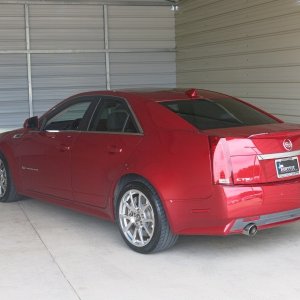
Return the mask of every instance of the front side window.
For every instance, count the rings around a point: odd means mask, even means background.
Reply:
[[[46,123],[44,129],[45,130],[65,131],[66,130],[78,130],[85,114],[90,106],[92,101],[85,101],[74,104],[73,104],[64,109],[54,116],[49,119]]]
[[[138,133],[138,129],[133,117],[127,105],[123,100],[119,99],[111,99],[107,100],[103,100],[96,112],[90,126],[89,131],[108,132],[117,132],[134,133]]]
[[[207,99],[193,100],[184,100],[159,102],[164,106],[194,126],[201,130],[224,128],[243,126],[248,126],[265,124],[278,123],[278,121],[246,104],[231,98],[225,99],[217,99],[211,100]]]

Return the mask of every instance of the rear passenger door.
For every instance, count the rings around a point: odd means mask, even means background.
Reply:
[[[143,135],[140,127],[127,101],[121,98],[105,96],[101,98],[87,131],[82,133],[74,143],[71,159],[72,169],[72,185],[75,200],[89,205],[101,207],[106,207],[109,194],[113,186],[120,175],[126,168],[126,162],[137,145],[141,140]]]

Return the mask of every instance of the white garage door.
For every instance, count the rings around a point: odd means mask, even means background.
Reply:
[[[158,5],[152,6],[150,1],[142,1],[140,6],[104,5],[93,3],[57,4],[53,2],[30,2],[22,4],[0,4],[0,132],[21,126],[25,118],[34,115],[39,115],[59,101],[75,93],[89,90],[112,89],[130,87],[136,88],[143,87],[175,87],[176,83],[175,50],[175,36],[174,15],[169,6]]]

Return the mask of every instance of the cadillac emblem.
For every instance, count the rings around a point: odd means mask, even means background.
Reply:
[[[292,140],[286,139],[283,141],[283,146],[287,151],[291,151],[293,147],[293,145],[291,141]]]

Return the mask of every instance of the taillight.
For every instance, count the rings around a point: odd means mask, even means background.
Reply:
[[[233,184],[233,178],[231,162],[228,148],[226,144],[226,139],[216,136],[209,136],[210,148],[212,166],[213,180],[215,184],[224,184],[229,185]]]

